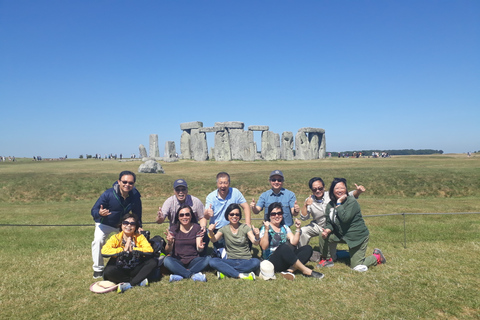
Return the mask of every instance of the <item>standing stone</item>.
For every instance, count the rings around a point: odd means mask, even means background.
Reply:
[[[279,134],[269,131],[264,131],[263,130],[261,140],[262,138],[262,155],[263,159],[268,161],[281,159],[280,158],[280,139]]]
[[[227,130],[223,130],[225,131],[220,131],[216,132],[215,136],[214,145],[215,143],[214,152],[214,156],[216,161],[228,161],[232,160],[231,158],[231,154],[230,143],[229,134]]]
[[[160,156],[158,144],[158,135],[156,134],[150,134],[150,136],[149,143],[150,141],[149,148],[149,157],[154,158],[159,158]]]
[[[281,159],[286,160],[294,160],[293,143],[293,133],[291,132],[284,132],[282,133],[281,146]]]
[[[190,145],[191,137],[190,133],[187,131],[183,131],[180,140],[180,150],[182,159],[190,160],[192,157]]]
[[[318,159],[319,152],[320,146],[320,138],[318,133],[308,133],[309,143],[308,152],[308,156],[309,156],[308,160],[311,160]]]
[[[321,134],[322,137],[321,140],[319,152],[319,159],[325,159],[326,157],[326,142],[325,133]]]
[[[145,146],[142,144],[139,145],[139,150],[140,158],[146,158],[147,156],[147,152]]]
[[[191,131],[191,135],[190,146],[192,154],[192,158],[197,161],[204,161],[208,160],[208,149],[206,137],[206,134],[202,132],[199,132],[199,129],[192,129]]]
[[[247,146],[247,143],[245,133],[246,132],[241,129],[230,129],[226,128],[228,129],[230,141],[231,155],[232,160],[244,160],[243,157],[244,150]]]
[[[174,141],[167,141],[165,144],[165,150],[164,157],[164,161],[169,162],[173,162],[178,161],[178,156],[176,152],[175,143]]]
[[[295,141],[296,159],[299,160],[307,160],[308,156],[308,139],[304,131],[298,131],[295,137]]]

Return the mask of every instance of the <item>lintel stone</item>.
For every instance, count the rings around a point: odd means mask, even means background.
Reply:
[[[198,129],[202,127],[203,127],[203,122],[198,121],[194,121],[194,122],[181,123],[180,125],[180,129],[183,130]]]
[[[325,130],[320,128],[315,128],[307,127],[303,127],[305,128],[301,128],[297,131],[301,132],[310,133],[320,133],[324,134],[325,132]]]
[[[256,125],[252,125],[248,127],[248,130],[251,131],[267,131],[269,130],[269,126]]]
[[[225,127],[221,126],[215,126],[213,127],[205,127],[199,128],[199,132],[204,133],[209,132],[213,132],[224,131],[225,129]]]
[[[215,127],[224,127],[228,129],[244,129],[244,124],[243,122],[235,121],[229,121],[227,122],[215,122]]]

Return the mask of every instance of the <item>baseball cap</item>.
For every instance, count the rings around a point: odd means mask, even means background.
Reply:
[[[277,175],[282,177],[283,179],[284,177],[282,171],[278,170],[275,170],[271,172],[269,178],[271,178],[273,176]]]
[[[182,179],[178,179],[174,181],[173,187],[174,189],[178,187],[179,186],[185,186],[183,187],[188,188],[186,181]]]

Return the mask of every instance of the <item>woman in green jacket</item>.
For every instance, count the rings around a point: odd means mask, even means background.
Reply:
[[[327,218],[326,226],[322,234],[322,238],[325,239],[332,233],[339,239],[341,243],[346,243],[349,248],[351,268],[358,271],[366,271],[368,267],[387,262],[380,249],[375,249],[372,255],[365,256],[369,239],[369,231],[362,216],[360,206],[354,197],[347,194],[347,181],[343,178],[335,178],[330,187],[329,192],[331,200],[327,206],[326,210]]]

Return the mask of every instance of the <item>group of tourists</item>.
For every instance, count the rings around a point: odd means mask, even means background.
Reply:
[[[216,175],[217,189],[208,194],[204,205],[201,200],[189,194],[187,182],[180,178],[173,183],[174,195],[168,198],[157,211],[156,222],[160,224],[169,221],[169,227],[165,235],[165,245],[162,249],[162,265],[171,272],[169,282],[187,279],[202,282],[208,281],[204,271],[210,268],[215,270],[218,280],[226,277],[250,280],[254,280],[258,277],[265,280],[276,279],[275,272],[288,280],[294,280],[297,272],[306,277],[321,279],[324,274],[306,267],[306,263],[311,260],[317,260],[317,268],[332,267],[337,259],[336,248],[337,243],[346,243],[349,249],[351,269],[365,272],[369,267],[387,262],[381,250],[375,249],[372,255],[367,255],[369,234],[356,199],[366,188],[355,184],[355,190],[347,192],[347,181],[342,178],[335,178],[326,192],[324,180],[318,177],[311,178],[308,184],[312,193],[300,207],[293,192],[283,187],[285,179],[281,170],[273,170],[269,176],[270,189],[249,203],[238,189],[230,186],[230,175],[224,171]],[[96,223],[92,247],[94,279],[102,278],[117,284],[117,292],[123,292],[135,286],[146,286],[150,275],[159,267],[158,259],[151,244],[143,233],[141,195],[135,187],[136,177],[132,171],[122,171],[113,186],[102,194],[90,211]],[[252,215],[264,211],[262,227],[256,228],[252,223]],[[314,252],[309,244],[311,237],[319,237],[319,252]],[[252,256],[252,246],[259,246],[262,252],[261,259]],[[207,252],[208,243],[212,242],[213,252]],[[302,221],[313,219],[302,228]],[[110,258],[105,267],[104,257]],[[116,233],[107,240],[110,233]]]

